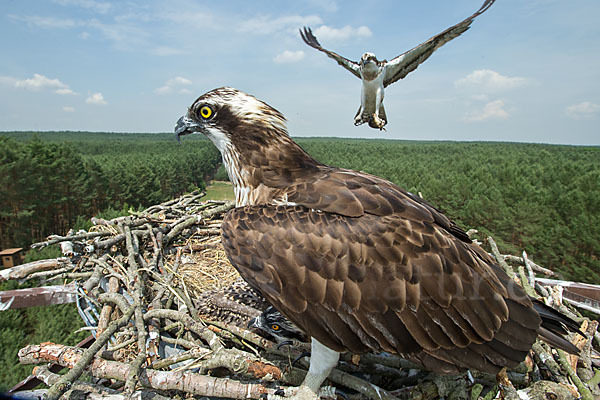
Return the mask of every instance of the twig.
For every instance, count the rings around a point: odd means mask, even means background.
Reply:
[[[134,305],[134,318],[138,341],[138,352],[136,357],[132,363],[126,380],[125,391],[131,394],[135,389],[135,385],[141,366],[146,362],[146,340],[148,335],[145,326],[141,308],[144,290],[144,277],[140,272],[136,257],[139,247],[134,245],[134,241],[129,226],[123,226],[119,225],[125,235],[126,246],[127,250],[129,267],[128,271],[129,279],[134,281],[133,295]]]
[[[166,343],[173,344],[177,346],[180,346],[184,348],[191,349],[198,347],[202,346],[201,345],[200,341],[196,342],[195,341],[191,341],[181,338],[172,338],[164,336],[161,336],[161,340]]]
[[[542,267],[528,259],[527,262],[534,271],[539,272],[548,276],[554,276],[555,274],[552,270]],[[506,260],[523,265],[525,265],[525,262],[523,258],[517,256],[511,255],[502,255],[502,257]]]
[[[522,254],[524,265],[527,271],[528,280],[530,285],[535,288],[536,279],[535,275],[533,271],[533,264],[529,259],[526,252],[524,250]]]
[[[568,383],[567,379],[560,373],[560,368],[554,359],[543,347],[539,341],[537,341],[532,345],[532,349],[536,358],[538,359],[541,364],[540,367],[546,370],[551,376],[555,378],[558,382],[566,384]]]
[[[68,269],[72,269],[72,267],[70,259],[66,257],[61,257],[61,258],[41,260],[19,265],[13,267],[0,270],[0,282],[8,280],[16,280],[25,278],[30,274],[42,271],[53,270],[66,264]]]
[[[573,369],[567,360],[566,354],[563,350],[557,349],[558,357],[560,365],[564,368],[567,373],[569,377],[578,389],[582,400],[593,400],[593,396],[587,386],[583,383],[579,377]]]
[[[41,249],[48,246],[62,242],[67,241],[74,241],[87,240],[99,237],[110,236],[112,232],[103,231],[98,232],[87,232],[83,234],[79,234],[70,236],[60,236],[56,235],[50,236],[49,240],[42,242],[32,244],[31,247],[33,249]]]
[[[250,398],[257,399],[266,394],[273,394],[275,389],[270,389],[260,384],[246,384],[230,379],[216,378],[189,372],[171,372],[143,369],[140,372],[140,384],[144,387],[160,390],[180,390],[195,395],[241,399]],[[83,355],[75,348],[67,346],[51,344],[29,345],[19,352],[27,356],[27,361],[37,363],[54,361],[63,366],[73,368],[80,364]],[[100,359],[95,357],[89,365],[91,374],[98,378],[108,378],[124,380],[129,373],[130,364]],[[62,378],[47,391],[47,398],[51,399],[56,398],[50,391],[64,379]]]
[[[112,305],[107,303],[103,307],[101,311],[99,319],[98,318],[97,334],[101,334],[104,329],[108,326],[113,309]],[[108,293],[117,293],[119,289],[119,283],[118,278],[112,277],[109,280],[108,289]]]
[[[126,324],[129,320],[134,310],[132,306],[120,319],[111,323],[103,333],[97,337],[96,341],[82,354],[78,361],[67,374],[63,375],[59,380],[52,385],[48,391],[46,396],[48,400],[57,400],[63,393],[67,391],[74,381],[78,379],[86,367],[92,360],[95,355],[110,338],[118,328]],[[26,360],[32,351],[42,352],[41,346],[37,348],[29,346],[19,351],[19,360]],[[58,359],[56,360],[50,360],[60,363]]]
[[[519,266],[518,269],[518,274],[520,281],[521,285],[525,291],[527,295],[536,298],[538,297],[536,292],[533,287],[532,287],[528,278],[525,274],[525,270],[523,266]]]
[[[154,362],[149,366],[154,369],[161,369],[166,368],[173,364],[192,359],[200,359],[209,355],[213,352],[205,348],[199,347],[195,347],[183,353],[160,360]]]
[[[514,279],[515,275],[513,268],[508,264],[506,262],[504,258],[500,253],[498,249],[497,245],[491,236],[488,236],[487,240],[490,245],[493,254],[499,264],[505,271],[508,275],[510,277]]]
[[[588,387],[597,387],[599,384],[600,386],[600,370],[596,369],[595,368],[595,373],[593,377],[587,382]]]
[[[228,202],[226,203],[202,212],[200,214],[189,217],[187,217],[180,222],[173,226],[168,234],[164,237],[163,242],[163,246],[169,243],[186,228],[187,228],[201,222],[202,220],[207,219],[215,215],[225,212],[234,207],[233,202]]]

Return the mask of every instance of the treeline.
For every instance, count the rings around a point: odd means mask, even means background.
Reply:
[[[600,147],[563,146],[538,144],[466,142],[421,142],[374,140],[299,139],[299,143],[315,158],[327,164],[365,171],[386,178],[415,193],[421,192],[424,198],[443,210],[464,228],[478,229],[485,236],[492,235],[504,251],[514,254],[524,250],[536,261],[563,274],[566,279],[600,284]]]
[[[218,152],[207,140],[187,140],[184,146],[179,146],[172,135],[100,134],[54,132],[35,134],[18,132],[0,134],[0,248],[19,246],[24,247],[53,233],[65,234],[79,217],[87,218],[109,209],[121,209],[127,205],[136,208],[158,203],[195,188],[204,188],[204,178],[214,171],[220,160]]]
[[[415,193],[421,192],[424,198],[448,214],[463,227],[479,229],[483,236],[490,234],[498,241],[503,251],[513,253],[526,250],[534,260],[562,273],[566,279],[599,283],[600,276],[600,147],[563,146],[536,144],[470,142],[427,142],[317,138],[304,138],[297,141],[314,157],[327,164],[360,170],[384,177]],[[79,215],[87,218],[109,208],[122,209],[125,204],[135,207],[153,204],[173,197],[194,187],[203,187],[205,176],[213,174],[220,161],[217,149],[200,135],[186,137],[183,145],[178,145],[171,134],[130,134],[78,132],[10,133],[0,133],[0,243],[1,247],[24,246],[51,233],[64,233]]]

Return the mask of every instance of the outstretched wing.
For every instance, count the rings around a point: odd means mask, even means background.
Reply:
[[[272,304],[311,336],[328,347],[338,351],[349,350],[353,352],[384,351],[398,353],[437,372],[451,373],[470,368],[495,373],[503,366],[514,366],[523,360],[536,336],[541,321],[523,291],[516,285],[507,288],[508,277],[490,265],[487,254],[477,247],[458,240],[429,221],[397,214],[384,217],[366,214],[357,218],[322,212],[299,206],[282,206],[261,205],[237,208],[229,212],[222,225],[224,246],[232,263],[249,283],[260,290]]]
[[[384,87],[404,78],[407,74],[415,70],[417,67],[431,56],[433,52],[448,42],[464,33],[468,29],[475,18],[487,10],[496,0],[486,0],[478,11],[459,23],[432,37],[425,42],[389,61],[384,68]]]
[[[323,52],[336,61],[342,66],[359,78],[362,79],[360,72],[359,64],[355,62],[345,58],[334,52],[328,50],[322,47],[314,35],[309,27],[305,27],[299,31],[302,38],[306,44],[318,50]]]

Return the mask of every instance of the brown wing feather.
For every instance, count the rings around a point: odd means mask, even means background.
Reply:
[[[325,53],[328,56],[336,61],[340,65],[349,71],[354,75],[361,79],[360,71],[359,67],[357,63],[346,58],[332,51],[330,51],[322,47],[314,35],[309,27],[305,27],[302,29],[300,29],[300,33],[303,40],[307,45]]]
[[[434,222],[424,223],[420,218],[422,211],[382,217],[366,214],[358,218],[312,210],[302,206],[274,206],[263,205],[237,208],[228,213],[223,223],[223,242],[232,263],[250,284],[260,289],[273,305],[310,335],[329,347],[341,351],[392,351],[419,362],[438,372],[449,372],[472,367],[493,373],[506,365],[515,365],[526,356],[526,343],[532,344],[540,323],[539,315],[531,308],[523,307],[528,302],[527,297],[518,286],[505,290],[503,271],[488,266],[490,259],[474,245],[459,240]],[[514,329],[521,331],[520,335],[515,335]]]
[[[385,87],[403,78],[409,73],[415,70],[419,65],[425,61],[439,48],[468,30],[471,24],[475,18],[484,12],[493,4],[495,0],[485,0],[480,9],[466,19],[436,35],[419,45],[387,62],[387,66],[385,67],[384,86]]]
[[[296,177],[291,185],[281,185],[282,189],[286,191],[288,201],[311,208],[351,217],[356,217],[368,214],[380,216],[395,215],[401,215],[414,221],[422,221],[422,223],[435,224],[443,228],[461,240],[467,242],[471,242],[467,234],[453,222],[433,206],[421,198],[384,179],[366,173],[343,169],[324,166],[309,171],[310,176],[304,177]]]

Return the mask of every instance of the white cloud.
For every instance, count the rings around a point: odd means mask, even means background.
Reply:
[[[191,85],[192,83],[192,81],[188,79],[183,77],[177,76],[177,77],[170,79],[167,82],[168,85]]]
[[[149,35],[149,33],[144,30],[129,24],[107,24],[95,19],[89,22],[87,26],[97,29],[108,39],[113,41],[117,45],[123,44],[125,47],[138,45],[144,43]]]
[[[305,26],[321,24],[322,22],[321,18],[317,16],[302,16],[296,15],[294,16],[289,16],[276,18],[272,18],[265,16],[250,19],[242,22],[237,29],[242,32],[249,32],[259,34],[272,34],[276,32],[285,31],[292,33],[297,33],[299,28]]]
[[[164,3],[164,7],[160,8],[157,16],[156,17],[160,19],[172,22],[179,26],[184,26],[188,29],[197,29],[201,28],[204,29],[209,28],[213,29],[219,27],[217,20],[218,18],[209,12],[204,7],[197,11],[189,8],[194,6],[190,4],[183,8],[180,7],[175,9],[168,3]]]
[[[68,85],[65,84],[58,79],[52,79],[40,74],[34,73],[33,77],[28,79],[18,80],[14,80],[14,86],[18,88],[24,88],[30,90],[36,91],[47,88],[54,89],[55,93],[62,95],[71,94],[75,94],[75,92],[70,89]]]
[[[492,92],[512,89],[523,86],[531,82],[529,79],[521,77],[510,77],[502,75],[495,71],[487,69],[482,69],[480,70],[475,70],[465,77],[455,81],[455,87],[474,88],[488,92]]]
[[[67,88],[56,89],[55,93],[62,95],[72,95],[76,94],[74,91],[68,88]]]
[[[21,23],[40,28],[51,29],[80,29],[84,30],[77,35],[84,40],[91,36],[90,31],[97,31],[106,39],[114,43],[114,46],[120,50],[129,51],[142,49],[159,55],[174,54],[171,50],[155,46],[150,39],[152,36],[152,32],[144,27],[131,21],[120,22],[115,18],[109,22],[105,22],[106,18],[102,20],[97,18],[83,19],[78,19],[47,17],[32,15],[9,15],[10,18]]]
[[[75,111],[75,108],[71,106],[65,106],[62,108],[64,112],[67,112],[71,113]]]
[[[186,78],[179,76],[172,78],[167,80],[164,85],[154,90],[155,94],[164,95],[169,94],[175,92],[181,94],[188,94],[192,92],[186,87],[192,85],[192,81]]]
[[[330,12],[335,12],[339,9],[337,2],[334,0],[310,0],[311,5],[323,8],[325,11]]]
[[[568,116],[576,120],[589,119],[595,118],[600,112],[600,104],[596,104],[588,101],[585,101],[580,103],[568,106],[565,111]]]
[[[171,93],[173,91],[171,87],[165,85],[155,89],[154,91],[156,94],[163,95]]]
[[[85,101],[86,103],[100,105],[106,105],[107,103],[102,94],[103,93],[98,92],[89,96]]]
[[[107,2],[101,2],[93,0],[53,0],[53,2],[63,6],[78,6],[84,8],[89,9],[95,12],[103,14],[107,13],[111,9],[111,4]]]
[[[314,30],[314,33],[318,40],[331,41],[343,41],[353,37],[368,37],[372,36],[372,32],[370,30],[367,26],[361,26],[356,28],[352,28],[351,26],[347,25],[339,29],[330,27],[326,25],[323,25]]]
[[[491,119],[506,119],[509,117],[509,113],[504,109],[504,102],[501,100],[494,100],[496,101],[489,102],[485,105],[482,111],[469,113],[465,116],[464,120],[472,122],[476,122]]]
[[[183,53],[181,50],[174,48],[166,46],[159,46],[150,51],[154,54],[160,56],[169,56],[178,55]]]
[[[294,63],[299,61],[303,59],[305,55],[304,51],[301,50],[295,51],[286,50],[284,51],[273,58],[273,61],[277,63]]]
[[[472,99],[478,101],[487,101],[489,100],[489,96],[486,94],[475,94],[471,96]]]
[[[7,15],[12,19],[18,21],[23,22],[30,26],[33,26],[43,28],[48,28],[52,29],[56,28],[61,29],[67,29],[75,27],[79,25],[77,21],[67,18],[63,18],[45,17],[33,15],[29,16]]]

